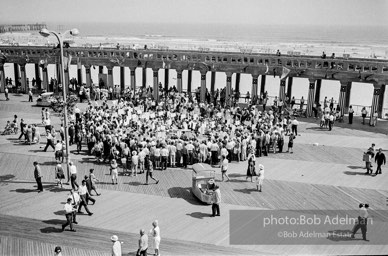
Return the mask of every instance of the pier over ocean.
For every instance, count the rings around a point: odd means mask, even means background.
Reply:
[[[150,67],[153,71],[153,81],[154,97],[158,99],[159,69],[165,69],[165,75],[168,77],[169,69],[175,69],[177,73],[177,90],[182,92],[182,70],[188,70],[188,92],[192,92],[191,79],[193,70],[199,71],[201,75],[201,100],[204,102],[207,88],[206,81],[206,75],[210,72],[212,77],[210,87],[210,94],[215,91],[216,72],[226,72],[226,97],[232,94],[231,81],[233,73],[237,74],[236,79],[240,79],[240,74],[251,74],[252,78],[251,97],[265,93],[266,75],[281,76],[278,98],[283,100],[287,97],[291,98],[293,78],[305,78],[309,85],[307,101],[307,115],[311,117],[314,102],[320,103],[322,80],[332,80],[339,81],[341,85],[339,93],[338,105],[342,114],[346,114],[349,107],[352,82],[363,83],[367,86],[374,86],[370,115],[377,111],[379,118],[385,117],[388,101],[386,86],[388,79],[388,60],[351,58],[347,55],[333,58],[329,57],[300,55],[299,53],[290,52],[286,55],[250,53],[249,51],[237,52],[228,52],[212,51],[204,48],[197,51],[187,50],[171,50],[167,48],[155,49],[133,49],[77,47],[71,47],[64,50],[65,57],[71,56],[71,64],[78,64],[78,82],[82,84],[81,64],[86,68],[86,87],[91,86],[91,80],[90,67],[95,66],[101,67],[106,66],[108,71],[107,87],[115,85],[112,71],[114,67],[120,67],[120,82],[121,90],[125,91],[124,75],[125,69],[129,67],[131,78],[131,89],[135,90],[135,71],[138,67],[143,69],[143,76],[146,76],[146,69]],[[49,90],[48,82],[47,65],[56,65],[59,71],[59,49],[45,46],[0,46],[0,91],[4,92],[5,80],[4,63],[14,63],[15,81],[21,76],[21,91],[26,93],[28,89],[25,68],[26,64],[34,64],[36,77],[39,78],[41,67],[43,76],[41,89]],[[65,84],[69,85],[69,72],[65,68]],[[236,91],[239,91],[239,82],[236,82]],[[258,83],[259,75],[261,78],[260,89]],[[168,79],[164,82],[168,85]],[[143,87],[147,86],[143,81]]]

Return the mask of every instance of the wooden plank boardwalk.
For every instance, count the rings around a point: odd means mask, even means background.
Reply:
[[[64,221],[58,220],[52,220],[44,221],[20,217],[13,217],[4,215],[0,215],[0,242],[8,246],[0,246],[0,255],[8,256],[15,255],[53,255],[55,246],[60,245],[63,250],[63,255],[77,255],[81,256],[102,255],[110,255],[112,244],[109,237],[115,233],[123,243],[122,248],[123,255],[136,255],[137,248],[138,234],[84,226],[77,226],[77,232],[61,232],[60,225]],[[208,244],[194,243],[173,239],[163,238],[162,242],[163,248],[163,255],[224,255],[227,253],[229,255],[257,255],[258,252],[243,250]],[[149,253],[153,253],[151,245]],[[150,238],[150,245],[152,243]]]

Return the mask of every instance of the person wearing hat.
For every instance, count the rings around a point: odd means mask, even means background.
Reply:
[[[262,188],[264,177],[264,166],[261,164],[259,164],[259,170],[258,175],[256,179],[257,182],[256,187],[257,185],[257,190],[260,192],[262,192]]]
[[[56,246],[54,250],[55,256],[62,256],[62,252],[61,254],[62,250],[60,246]]]
[[[118,236],[114,235],[111,238],[112,244],[113,242],[112,249],[112,254],[110,255],[115,256],[120,256],[122,255],[121,248],[121,243],[118,239]]]
[[[37,185],[37,187],[38,193],[43,192],[43,187],[41,179],[42,177],[41,170],[39,165],[37,161],[35,161],[33,162],[34,168],[34,175]]]

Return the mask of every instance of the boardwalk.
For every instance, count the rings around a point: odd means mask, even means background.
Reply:
[[[266,166],[266,177],[263,193],[255,192],[255,184],[245,180],[246,163],[231,163],[230,174],[231,182],[219,183],[222,193],[221,218],[209,218],[210,206],[201,204],[191,193],[191,170],[169,169],[165,171],[155,171],[155,176],[161,180],[159,184],[144,186],[145,178],[142,174],[136,177],[119,176],[119,185],[111,185],[108,167],[103,164],[98,164],[86,154],[72,155],[72,159],[79,171],[79,180],[91,168],[95,168],[95,173],[101,182],[97,185],[102,194],[90,208],[95,214],[90,217],[86,215],[78,217],[77,233],[59,232],[60,226],[64,221],[62,209],[70,186],[66,185],[63,190],[54,184],[54,163],[53,152],[42,152],[43,145],[22,145],[15,139],[15,135],[0,137],[0,194],[2,198],[0,213],[0,255],[50,255],[57,244],[61,245],[64,250],[64,255],[109,255],[111,243],[108,238],[116,233],[124,243],[123,247],[125,255],[134,255],[139,228],[150,229],[152,220],[159,219],[162,231],[162,255],[233,255],[290,254],[387,254],[388,246],[362,245],[355,240],[347,245],[337,245],[334,240],[327,245],[299,245],[285,246],[257,245],[241,246],[229,244],[229,210],[250,209],[316,210],[327,214],[332,210],[354,210],[360,201],[369,203],[376,219],[384,222],[388,221],[388,214],[381,213],[377,214],[375,210],[385,210],[388,191],[386,187],[388,177],[383,168],[383,174],[376,177],[364,175],[363,163],[361,157],[366,148],[373,142],[379,147],[388,148],[387,132],[388,125],[382,121],[378,130],[357,124],[351,129],[345,124],[341,124],[330,133],[319,128],[313,119],[301,120],[300,134],[295,141],[294,154],[273,154],[256,160]],[[19,98],[14,99],[9,102],[0,101],[0,123],[10,120],[15,113],[29,123],[40,123],[40,110]],[[37,194],[31,163],[36,160],[41,163],[45,192]],[[53,117],[54,124],[58,124],[59,118]],[[317,141],[320,146],[313,146]]]

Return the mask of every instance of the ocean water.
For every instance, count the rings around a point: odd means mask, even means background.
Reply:
[[[240,44],[271,44],[288,45],[292,44],[299,45],[317,45],[322,48],[337,49],[341,52],[344,48],[356,51],[360,49],[370,49],[371,53],[376,53],[381,57],[386,58],[388,41],[388,29],[384,27],[355,27],[289,26],[269,25],[265,26],[243,25],[212,25],[185,24],[111,23],[89,23],[69,24],[48,24],[49,29],[60,31],[77,27],[83,37],[116,38],[164,39],[166,43],[170,40],[194,43],[206,41],[213,42],[226,42]],[[352,83],[351,104],[358,105],[370,106],[372,101],[373,85],[364,83]],[[322,80],[321,101],[325,96],[329,98],[333,97],[337,102],[339,97],[340,83],[336,81]],[[299,78],[294,78],[293,87],[293,96],[298,99],[302,97],[307,98],[309,83],[307,79]],[[267,76],[266,89],[270,95],[275,96],[279,94],[279,87],[280,81],[279,77]],[[248,74],[241,74],[240,88],[242,95],[251,90],[252,77]],[[226,77],[224,73],[218,72],[216,78],[216,88],[223,88],[226,84]],[[199,71],[193,71],[192,84],[193,89],[200,85],[200,75]],[[142,86],[142,72],[139,67],[136,71],[136,86]],[[115,67],[113,71],[114,83],[119,84],[120,78],[119,67]],[[34,66],[27,64],[26,70],[31,81],[34,76]],[[176,70],[170,70],[170,85],[176,85]],[[94,83],[98,81],[98,67],[90,69]],[[13,77],[13,65],[6,65],[6,76]],[[152,69],[147,69],[147,85],[152,85]],[[54,65],[49,65],[49,77],[56,77]],[[187,71],[183,71],[183,89],[187,89]],[[70,77],[77,77],[76,65],[70,68]],[[126,69],[125,80],[127,86],[130,82],[129,69]],[[160,70],[159,81],[164,82],[164,70]],[[207,76],[207,84],[210,89],[210,71]],[[235,74],[232,78],[232,87],[235,88]],[[83,69],[83,79],[86,75],[85,69]]]

